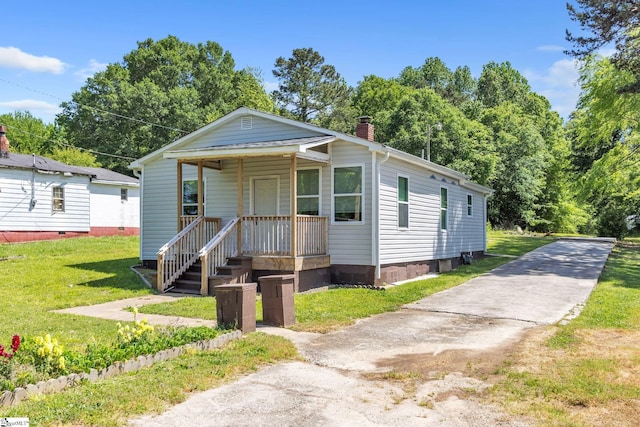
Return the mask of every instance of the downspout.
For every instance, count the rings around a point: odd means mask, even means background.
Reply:
[[[144,177],[145,175],[142,170],[133,169],[133,175],[139,179],[139,215],[139,258],[144,264],[143,255],[144,230],[143,223],[143,215],[144,181]]]
[[[35,207],[37,201],[35,198],[35,191],[36,169],[37,171],[36,164],[36,155],[32,153],[32,170],[31,191],[31,197],[29,207],[29,211],[32,211]]]
[[[381,165],[389,159],[390,153],[384,145],[383,147],[385,154],[385,158],[380,161],[377,161],[377,152],[372,153],[373,158],[376,169],[375,187],[373,193],[373,202],[372,211],[375,218],[373,222],[375,225],[375,229],[372,234],[372,254],[375,265],[375,279],[378,280],[381,278],[380,247],[380,226],[379,203],[380,186],[381,176]]]

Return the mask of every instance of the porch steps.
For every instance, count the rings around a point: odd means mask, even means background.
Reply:
[[[251,282],[251,257],[229,257],[227,264],[218,268],[218,274],[209,278],[209,295],[214,295],[214,287],[219,285],[243,283]],[[175,293],[179,293],[199,295],[201,288],[201,266],[199,261],[198,261],[188,269],[174,284],[170,291]]]

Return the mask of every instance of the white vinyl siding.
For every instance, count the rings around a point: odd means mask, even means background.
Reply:
[[[66,231],[89,232],[89,222],[90,200],[88,187],[89,183],[89,176],[76,176],[66,177],[61,174],[41,174],[26,170],[12,169],[4,169],[0,175],[0,231]],[[53,197],[53,187],[59,187],[63,189],[64,197],[64,211],[53,211],[54,204]]]
[[[380,226],[380,265],[398,263],[459,257],[462,252],[477,251],[484,250],[484,227],[480,203],[473,205],[474,214],[472,218],[467,218],[467,194],[473,194],[476,200],[482,200],[482,195],[461,187],[458,182],[418,167],[404,163],[392,158],[381,165],[379,208]],[[411,210],[410,221],[410,229],[398,233],[397,202],[398,204],[397,187],[399,175],[409,177]],[[440,232],[440,188],[446,184],[448,191],[448,221],[449,227],[446,233]]]
[[[202,135],[187,146],[184,145],[176,149],[200,148],[233,144],[241,144],[266,141],[271,141],[318,136],[319,134],[307,130],[258,117],[252,117],[252,125],[250,129],[242,130],[241,125],[243,117],[238,117],[213,129],[207,133]]]
[[[102,182],[98,183],[92,182],[90,185],[91,210],[90,217],[90,225],[93,227],[112,227],[135,228],[139,227],[140,223],[139,207],[139,187],[135,186],[127,187],[123,188],[121,184],[115,185]],[[126,201],[122,199],[123,189],[127,195]]]

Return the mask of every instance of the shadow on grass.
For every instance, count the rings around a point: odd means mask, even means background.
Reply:
[[[97,287],[108,287],[126,290],[148,289],[140,277],[131,271],[130,267],[137,264],[140,261],[136,258],[124,258],[102,261],[68,265],[68,267],[82,270],[107,274],[107,277],[89,281],[77,283],[78,286]]]
[[[614,251],[610,257],[600,280],[607,281],[611,277],[615,277],[611,286],[633,289],[640,289],[640,270],[637,265],[640,265],[640,243],[636,242],[618,242]]]

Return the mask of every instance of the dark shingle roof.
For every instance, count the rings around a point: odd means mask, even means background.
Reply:
[[[102,168],[88,167],[83,167],[81,168],[89,172],[94,176],[96,180],[105,181],[110,181],[124,183],[131,183],[136,184],[140,182],[137,178],[122,174],[117,172]]]
[[[35,168],[42,171],[68,173],[91,176],[92,173],[80,167],[68,165],[42,156],[26,154],[10,153],[8,158],[0,158],[0,168],[7,168],[30,169]]]
[[[137,178],[132,177],[102,168],[71,166],[42,156],[14,153],[10,153],[8,158],[0,158],[0,168],[17,169],[31,169],[35,168],[40,171],[66,173],[71,173],[77,175],[84,175],[96,180],[117,182],[122,183],[133,183],[137,184],[139,182]]]

